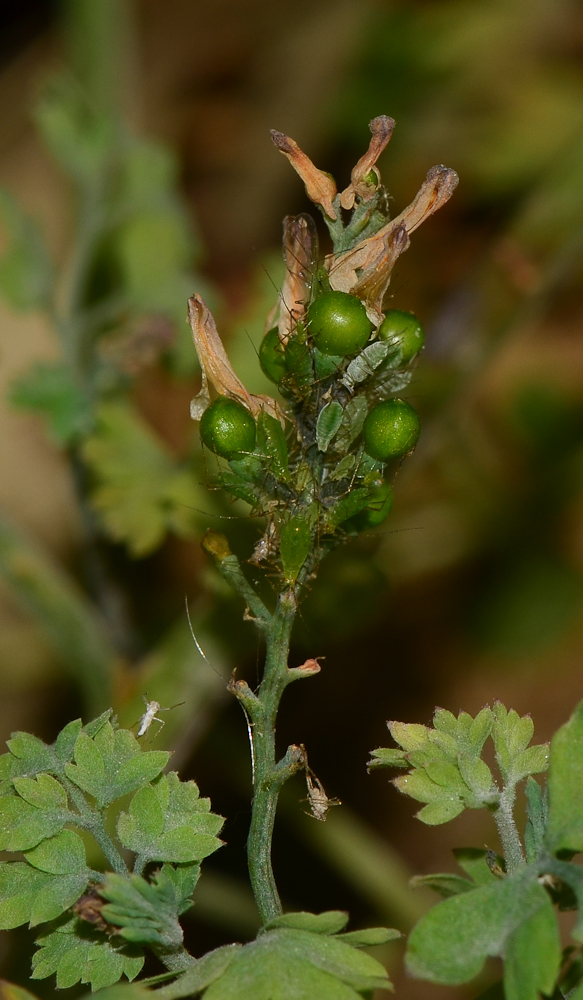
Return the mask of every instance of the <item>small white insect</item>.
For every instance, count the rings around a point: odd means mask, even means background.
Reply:
[[[183,702],[170,707],[162,707],[160,703],[154,700],[149,701],[146,695],[141,695],[146,706],[146,710],[140,719],[137,737],[141,737],[145,735],[154,721],[160,724],[156,734],[157,736],[166,723],[158,717],[156,713],[170,711],[184,704]]]
[[[322,822],[326,821],[329,808],[333,806],[341,805],[340,800],[335,798],[331,799],[328,797],[322,784],[315,774],[306,764],[305,774],[308,796],[307,800],[309,803],[311,812],[309,814],[315,819]]]

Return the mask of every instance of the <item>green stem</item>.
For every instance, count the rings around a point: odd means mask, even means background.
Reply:
[[[499,805],[494,815],[502,846],[506,865],[507,874],[510,874],[525,862],[522,846],[513,813],[516,791],[516,787],[512,785],[504,788],[500,795]]]
[[[196,960],[182,945],[177,948],[169,948],[152,944],[151,946],[152,950],[164,965],[172,972],[182,972],[190,966],[194,964]]]
[[[288,682],[287,667],[290,638],[296,611],[296,598],[293,591],[289,590],[281,594],[266,636],[266,660],[263,678],[258,694],[260,706],[252,715],[252,744],[255,774],[255,787],[247,849],[250,879],[261,917],[265,923],[282,913],[282,909],[273,873],[271,858],[271,846],[278,796],[283,782],[302,764],[287,769],[283,761],[276,765],[275,739],[276,718],[282,694]]]

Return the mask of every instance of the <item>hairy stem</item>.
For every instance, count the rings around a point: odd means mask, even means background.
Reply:
[[[506,787],[501,792],[498,809],[494,812],[494,816],[502,845],[506,866],[507,874],[511,873],[524,863],[524,854],[513,812],[516,790],[514,784]]]

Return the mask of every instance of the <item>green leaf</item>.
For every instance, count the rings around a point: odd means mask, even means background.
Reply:
[[[420,888],[427,887],[432,889],[444,898],[448,898],[473,889],[475,885],[467,879],[461,877],[454,874],[446,873],[432,874],[421,876],[415,876],[410,880],[410,884],[416,888]]]
[[[54,880],[52,875],[35,869],[23,862],[0,863],[0,929],[10,929],[29,922],[33,906],[40,891]]]
[[[434,982],[455,985],[471,980],[480,972],[487,956],[502,955],[509,936],[525,921],[548,903],[548,896],[537,880],[537,869],[526,865],[514,875],[450,898],[438,904],[423,917],[412,931],[408,944],[406,962],[411,974]]]
[[[552,996],[561,964],[561,947],[558,927],[554,909],[547,895],[545,904],[528,919],[521,923],[507,941],[505,949],[504,978],[504,992],[506,1000],[539,1000],[540,993],[548,996]]]
[[[348,912],[340,911],[327,911],[319,914],[315,914],[307,912],[294,912],[281,915],[273,919],[266,924],[264,929],[268,930],[278,927],[285,927],[307,931],[312,933],[329,935],[339,933],[346,925],[349,918]]]
[[[367,763],[367,768],[372,769],[378,767],[409,767],[409,762],[404,751],[390,748],[378,748],[370,752],[372,756],[371,760]]]
[[[80,733],[75,744],[75,764],[65,764],[65,773],[76,785],[95,798],[98,806],[102,807],[153,779],[161,772],[168,762],[170,754],[164,751],[144,751],[134,735],[128,730],[122,729],[114,730],[110,723],[106,721],[92,739],[84,732]]]
[[[137,976],[143,966],[144,958],[140,950],[126,942],[116,942],[86,923],[73,917],[60,923],[56,928],[47,930],[38,937],[37,943],[40,947],[33,957],[32,979],[44,979],[56,972],[57,989],[67,988],[78,982],[89,984],[93,990],[113,985],[124,975],[131,981]]]
[[[285,578],[289,583],[295,581],[310,551],[312,540],[311,529],[304,515],[296,515],[289,520],[281,530],[280,541],[280,553],[283,571]]]
[[[393,739],[406,751],[411,751],[419,748],[427,742],[429,734],[429,728],[423,725],[414,723],[409,724],[393,721],[387,724]]]
[[[70,75],[63,74],[51,80],[35,110],[35,117],[42,135],[51,152],[64,169],[84,184],[95,184],[96,177],[107,165],[115,144],[115,123],[113,118],[97,113],[77,81]]]
[[[367,991],[392,988],[383,966],[374,959],[346,943],[342,939],[285,927],[279,927],[260,934],[257,940],[236,951],[224,972],[210,984],[205,993],[205,1000],[315,1000],[354,1000]]]
[[[9,393],[9,400],[15,407],[39,414],[46,419],[50,435],[58,445],[65,446],[77,441],[89,432],[92,424],[92,417],[87,397],[81,386],[75,383],[68,368],[57,363],[48,363],[38,362],[29,371],[12,382]]]
[[[49,303],[54,279],[54,268],[41,232],[35,223],[26,216],[16,201],[8,191],[0,190],[0,218],[8,236],[8,248],[0,260],[0,293],[12,308],[20,310],[43,308]]]
[[[85,848],[82,838],[72,830],[64,830],[59,834],[41,842],[38,846],[25,853],[26,859],[33,867],[55,875],[81,875],[86,873],[88,879],[91,873],[86,864]]]
[[[378,927],[348,932],[336,935],[336,939],[357,948],[366,947],[371,947],[387,943],[392,940],[396,940],[402,937],[402,933],[394,928]]]
[[[499,701],[494,704],[494,721],[492,732],[496,755],[496,759],[505,784],[512,783],[514,779],[514,767],[516,761],[529,744],[534,731],[534,725],[530,716],[520,717],[514,709],[508,710]]]
[[[487,885],[496,880],[496,877],[487,863],[488,850],[473,848],[458,848],[453,850],[454,857],[459,865],[470,877],[475,884],[480,885]]]
[[[120,935],[129,941],[139,944],[158,944],[166,948],[177,948],[183,943],[183,933],[177,917],[185,910],[184,885],[172,877],[170,865],[164,865],[161,871],[155,874],[150,882],[137,875],[126,876],[109,873],[104,884],[99,887],[99,894],[109,902],[101,909],[102,916],[110,923],[121,928]],[[200,870],[198,865],[190,865],[189,892],[194,889]]]
[[[118,834],[123,845],[138,854],[142,859],[180,863],[199,861],[219,848],[222,843],[216,836],[223,824],[223,819],[210,811],[210,800],[199,798],[198,788],[194,782],[180,782],[176,773],[172,772],[148,787],[142,789],[133,797],[128,813],[122,813],[118,821]]]
[[[66,807],[67,797],[62,786],[48,775],[38,776],[51,781],[60,789],[64,800],[48,802],[46,806],[36,805],[15,796],[8,796],[0,798],[0,850],[23,851],[33,848],[41,841],[58,833],[72,817]],[[15,778],[14,784],[19,792],[22,787],[33,799],[36,793],[30,791],[30,786],[37,786],[33,778]],[[42,799],[42,791],[37,797]]]
[[[94,476],[96,485],[91,496],[92,503],[101,516],[104,526],[112,539],[126,544],[132,556],[141,557],[154,550],[161,543],[169,528],[187,537],[195,532],[196,511],[204,506],[205,502],[195,477],[175,462],[164,444],[137,414],[126,403],[113,402],[102,404],[98,413],[96,430],[84,443],[83,456]]]
[[[580,702],[568,722],[555,733],[551,743],[548,783],[548,823],[546,841],[550,850],[556,853],[560,851],[583,852],[583,811],[574,805],[578,803],[583,785],[583,702]]]
[[[530,776],[526,784],[527,812],[528,818],[525,829],[524,837],[527,861],[532,862],[538,857],[543,848],[547,817],[547,806],[546,799],[539,784]]]
[[[59,917],[63,912],[71,907],[83,894],[90,878],[90,874],[83,872],[78,874],[62,875],[53,877],[50,883],[39,891],[32,906],[30,917],[30,926],[33,927],[39,924]]]
[[[318,449],[322,452],[326,452],[328,447],[340,428],[343,420],[344,412],[342,407],[339,402],[334,400],[329,402],[321,409],[317,419],[316,430],[316,437]]]
[[[176,981],[156,991],[158,1000],[172,1000],[197,994],[206,988],[224,973],[242,947],[239,943],[220,947],[206,954],[180,976]]]

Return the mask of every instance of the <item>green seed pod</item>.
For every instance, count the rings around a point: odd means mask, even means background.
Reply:
[[[240,452],[252,452],[255,447],[256,433],[256,426],[255,421],[250,412],[241,404],[227,397],[221,396],[212,403],[204,412],[200,421],[200,438],[207,447],[218,455],[228,458]]]
[[[420,418],[411,405],[402,399],[390,399],[377,404],[368,414],[364,422],[363,433],[365,449],[368,455],[380,461],[384,461],[404,455],[416,445],[420,432]]]
[[[365,345],[371,334],[372,326],[362,302],[358,297],[340,291],[330,291],[322,294],[310,307],[307,315],[309,332],[319,350],[324,354],[342,357],[356,353]]]
[[[311,545],[311,530],[305,518],[300,515],[296,515],[287,522],[282,529],[280,537],[280,553],[283,572],[287,582],[294,583],[309,553]]]
[[[378,337],[400,351],[402,365],[410,362],[423,346],[425,338],[424,330],[418,319],[410,312],[398,310],[388,310],[378,332]]]
[[[368,506],[345,522],[342,527],[349,531],[362,531],[374,528],[383,523],[391,512],[393,504],[393,493],[390,483],[379,478],[370,488],[370,500]]]
[[[259,357],[260,365],[263,371],[270,380],[277,384],[287,375],[287,369],[284,357],[284,348],[280,340],[277,328],[272,328],[264,337],[259,348]]]

